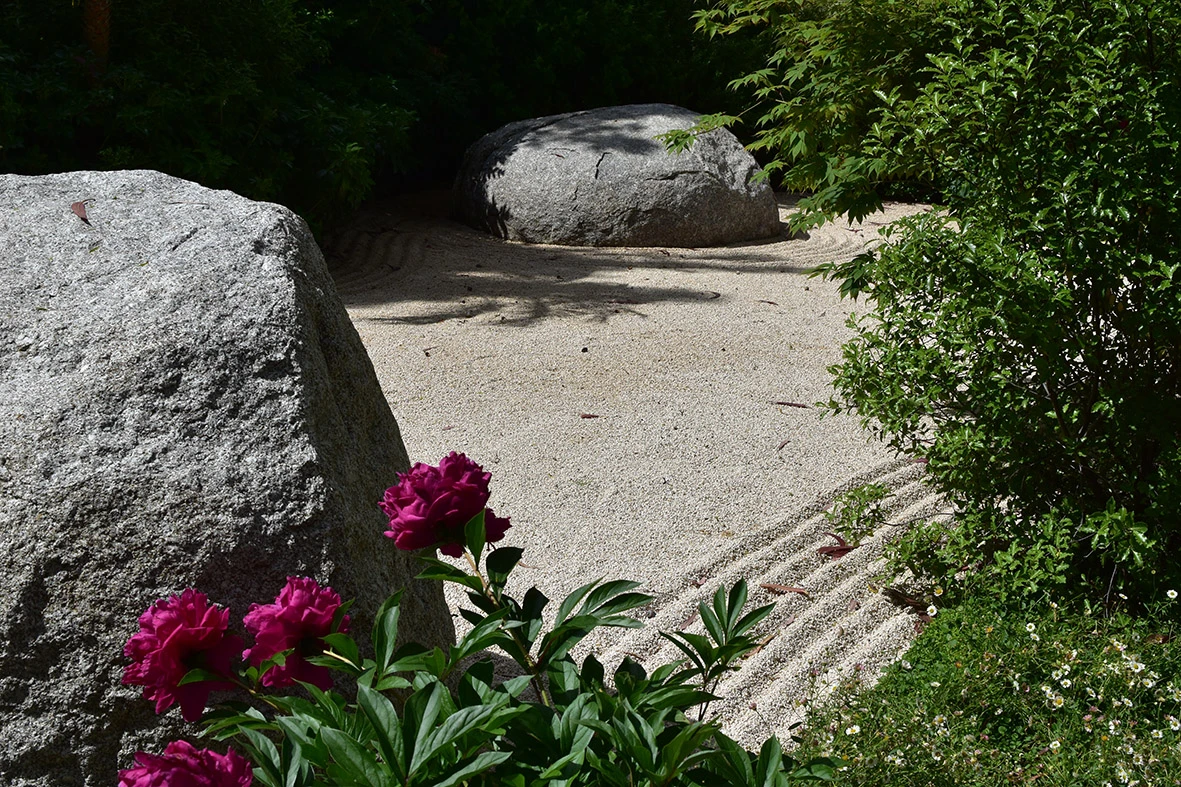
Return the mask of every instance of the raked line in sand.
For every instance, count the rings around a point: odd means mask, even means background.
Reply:
[[[847,315],[859,304],[838,298],[836,285],[806,275],[819,262],[849,259],[876,239],[878,227],[923,207],[894,204],[859,226],[836,222],[802,237],[713,249],[583,249],[506,243],[447,220],[440,194],[374,205],[324,245],[333,276],[398,421],[412,461],[433,463],[452,449],[466,453],[493,473],[491,507],[514,522],[504,543],[524,547],[524,558],[514,577],[521,591],[534,583],[553,600],[597,577],[636,579],[657,599],[641,613],[649,618],[646,630],[610,630],[589,643],[610,670],[627,652],[651,665],[677,657],[655,630],[701,630],[694,609],[721,584],[747,579],[753,603],[775,603],[777,609],[757,630],[767,644],[722,684],[716,710],[728,734],[752,748],[773,732],[785,740],[807,694],[853,674],[869,680],[904,650],[916,631],[914,612],[891,605],[871,588],[888,527],[839,560],[820,557],[816,548],[833,543],[822,513],[839,493],[861,483],[882,482],[894,493],[885,506],[892,524],[946,512],[922,481],[923,467],[875,442],[853,416],[823,416],[813,405],[831,397],[829,366],[839,361]],[[809,594],[774,595],[758,586],[765,583],[805,588]],[[452,588],[447,592],[453,608],[466,600]]]

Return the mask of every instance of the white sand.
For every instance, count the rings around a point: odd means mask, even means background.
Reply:
[[[655,598],[646,630],[609,632],[590,643],[609,668],[628,652],[654,665],[676,656],[655,630],[680,628],[719,585],[746,578],[754,603],[776,603],[776,611],[758,629],[767,644],[720,688],[724,701],[713,705],[728,733],[752,748],[773,732],[785,739],[807,693],[850,674],[869,679],[904,650],[914,634],[916,617],[871,590],[884,532],[838,561],[820,557],[816,548],[831,543],[822,513],[840,491],[873,480],[896,492],[886,505],[892,524],[935,513],[941,505],[921,482],[923,468],[874,441],[855,418],[777,403],[814,404],[831,398],[829,366],[838,362],[853,302],[839,300],[835,284],[805,275],[817,263],[851,258],[877,237],[878,226],[920,208],[894,204],[862,225],[832,224],[803,238],[710,249],[581,249],[504,243],[441,217],[438,197],[376,205],[325,246],[338,288],[371,357],[412,459],[433,464],[450,450],[463,451],[493,473],[491,507],[514,523],[504,543],[525,548],[518,587],[536,584],[555,602],[586,581],[600,577],[637,579]],[[810,595],[771,595],[761,582],[803,587]],[[453,606],[464,602],[462,594],[448,593]]]

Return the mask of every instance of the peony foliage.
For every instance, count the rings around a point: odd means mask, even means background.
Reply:
[[[143,686],[163,713],[180,693],[187,720],[202,719],[206,739],[235,746],[225,755],[178,740],[161,755],[137,753],[135,767],[120,772],[120,787],[246,787],[395,786],[508,785],[515,787],[550,785],[723,785],[776,786],[832,779],[840,762],[825,757],[796,763],[773,736],[754,754],[727,737],[707,711],[721,677],[758,646],[752,632],[772,608],[746,609],[746,584],[718,588],[710,604],[698,605],[706,634],[664,634],[688,657],[651,671],[627,657],[611,672],[591,654],[577,661],[571,651],[597,627],[640,627],[629,612],[652,601],[634,582],[595,580],[564,598],[549,624],[543,616],[550,600],[534,586],[518,599],[509,592],[510,576],[522,556],[521,548],[488,545],[503,538],[508,522],[487,510],[489,474],[464,455],[452,453],[436,466],[416,464],[382,500],[396,547],[458,553],[466,568],[420,552],[426,569],[418,579],[452,582],[465,588],[473,608],[460,610],[473,628],[453,647],[427,649],[415,643],[398,644],[400,590],[379,607],[368,642],[358,643],[348,629],[347,602],[309,578],[290,578],[272,605],[253,604],[244,621],[256,644],[242,652],[240,638],[227,633],[229,614],[192,589],[155,605],[141,617],[141,631],[128,642],[126,683]],[[515,677],[497,677],[489,652],[495,648],[517,665]],[[240,695],[207,708],[211,692],[229,689]],[[248,665],[235,670],[229,663],[230,652],[240,652]]]

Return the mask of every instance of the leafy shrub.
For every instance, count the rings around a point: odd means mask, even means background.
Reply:
[[[857,692],[854,686],[809,718],[797,756],[837,756],[850,764],[838,778],[843,785],[991,787],[1020,780],[1050,785],[1175,784],[1181,779],[1181,668],[1176,593],[1158,595],[1149,605],[1149,614],[1134,619],[1120,615],[1104,617],[1040,602],[1023,606],[972,598],[959,607],[941,610],[903,660],[892,666],[874,688]]]
[[[107,3],[108,59],[83,42],[81,16],[102,2],[34,4],[21,0],[0,10],[0,169],[25,174],[77,168],[154,168],[214,187],[230,188],[253,198],[284,201],[314,221],[330,219],[358,203],[370,192],[375,162],[399,160],[411,118],[387,76],[332,69],[331,14],[312,14],[297,0],[185,3],[145,0]]]
[[[888,488],[882,484],[868,483],[856,487],[838,496],[824,515],[827,525],[839,533],[845,534],[855,547],[863,540],[886,523],[885,513],[882,509],[882,504],[891,494]]]
[[[827,268],[851,294],[866,293],[875,311],[861,320],[836,372],[837,411],[852,407],[901,450],[926,456],[935,482],[964,510],[955,528],[935,523],[910,533],[902,553],[919,568],[950,574],[968,567],[1011,573],[1019,580],[1060,582],[1081,572],[1109,596],[1121,583],[1157,583],[1173,571],[1181,534],[1181,274],[1175,253],[1181,241],[1181,7],[1176,3],[1091,1],[1084,12],[1063,1],[959,0],[947,6],[942,23],[954,45],[949,53],[934,58],[914,99],[894,95],[865,144],[866,160],[905,160],[941,187],[950,209],[902,221],[880,252]]]
[[[880,208],[883,188],[892,183],[892,193],[915,186],[920,174],[914,163],[903,159],[868,160],[861,144],[888,101],[911,99],[926,80],[922,72],[928,56],[947,47],[947,31],[936,22],[948,0],[915,0],[903,3],[892,0],[720,0],[694,14],[698,29],[714,40],[755,33],[767,55],[764,65],[730,82],[733,89],[753,93],[755,103],[742,113],[756,112],[758,131],[750,149],[767,157],[764,167],[786,190],[810,192],[791,221],[796,229],[806,229],[845,213],[859,219]],[[719,114],[704,118],[694,132],[737,121],[738,116]],[[687,138],[673,135],[667,139],[676,146],[688,143]]]

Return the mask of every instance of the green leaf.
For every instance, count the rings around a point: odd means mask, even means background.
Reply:
[[[719,617],[704,601],[698,604],[698,612],[704,626],[714,642],[721,644],[726,643],[726,633],[722,623]],[[715,595],[715,609],[718,604],[718,600],[724,598],[724,588],[719,587]]]
[[[562,624],[580,601],[603,580],[601,578],[583,585],[572,592],[564,599],[560,606],[555,619],[554,626],[556,627]]]
[[[485,510],[480,511],[465,524],[465,543],[472,555],[476,565],[479,565],[486,542]]]
[[[247,749],[255,763],[261,771],[266,784],[281,787],[284,780],[282,766],[279,753],[273,742],[256,729],[243,728],[240,733],[245,740],[240,742],[243,747]]]
[[[733,629],[734,636],[743,636],[769,615],[775,608],[775,604],[769,604],[755,609],[740,619],[735,625]]]
[[[337,632],[324,636],[323,641],[336,653],[343,657],[350,664],[359,670],[361,662],[357,643],[347,634]]]
[[[332,758],[356,783],[365,787],[395,787],[395,782],[389,770],[377,761],[376,757],[350,736],[335,728],[325,727],[320,729],[320,735],[325,743]]]
[[[760,783],[756,782],[754,770],[751,763],[752,755],[731,739],[720,732],[716,732],[714,738],[719,750],[723,755],[722,759],[713,763],[714,768],[718,769],[730,784],[742,787],[761,787]]]
[[[202,668],[193,668],[186,672],[182,679],[176,684],[179,686],[202,682],[226,682],[227,678],[223,675],[218,674]]]
[[[450,773],[440,780],[433,782],[434,787],[451,787],[465,781],[478,774],[489,770],[511,758],[511,752],[485,752],[480,754],[470,762]]]
[[[383,759],[398,782],[403,784],[406,780],[405,751],[401,723],[391,702],[378,692],[358,685],[357,701],[360,708],[374,729],[376,742]]]
[[[475,706],[459,709],[448,717],[416,746],[410,770],[415,772],[425,763],[433,758],[442,750],[452,751],[457,749],[458,741],[487,723],[509,700],[503,696],[503,700],[495,704]],[[494,736],[485,732],[482,737],[489,739]]]
[[[481,592],[483,588],[480,578],[471,574],[464,570],[436,558],[419,554],[418,559],[428,565],[427,569],[416,576],[418,580],[434,580],[454,583],[466,587],[475,592]]]
[[[423,763],[423,758],[420,753],[424,744],[430,737],[444,704],[443,695],[447,690],[440,682],[434,681],[414,694],[407,703],[405,711],[407,724],[403,725],[407,740],[412,739],[412,746],[409,751],[410,763],[407,768],[408,778],[412,778],[414,774]]]
[[[376,614],[372,632],[376,662],[377,674],[384,676],[388,670],[394,652],[400,615],[400,603],[403,591],[399,590],[383,601]]]
[[[355,602],[355,599],[348,599],[338,606],[334,613],[331,625],[330,630],[334,632],[339,632],[344,624],[344,618]]]
[[[731,589],[728,602],[724,609],[725,615],[719,614],[719,618],[724,620],[727,631],[730,638],[740,633],[736,631],[737,624],[748,597],[747,585],[744,579],[740,579]]]
[[[755,782],[763,787],[776,787],[782,780],[781,771],[782,759],[782,750],[777,737],[773,736],[766,740],[761,748],[756,767]]]
[[[516,547],[499,547],[488,554],[485,563],[490,585],[498,591],[503,589],[507,583],[508,577],[523,555],[523,550]]]
[[[504,620],[510,610],[503,608],[485,617],[476,624],[448,653],[447,671],[453,670],[462,660],[471,655],[487,649],[491,646],[504,641],[510,637],[502,629]]]
[[[598,585],[590,592],[581,608],[581,613],[586,614],[594,612],[609,599],[639,587],[641,583],[625,580],[615,580]]]

